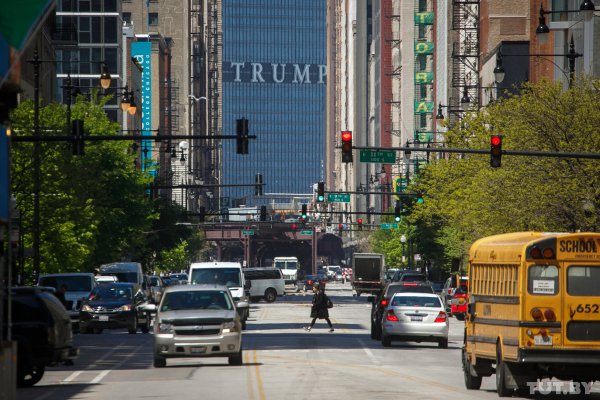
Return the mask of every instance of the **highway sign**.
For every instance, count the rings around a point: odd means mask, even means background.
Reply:
[[[349,203],[350,201],[350,194],[346,193],[328,193],[327,198],[328,198],[328,202],[336,202]]]
[[[396,223],[384,223],[380,224],[380,229],[384,230],[393,229],[398,229],[398,224]]]
[[[254,235],[254,231],[252,230],[243,230],[242,233],[243,236],[252,236]]]
[[[299,234],[304,235],[312,235],[312,231],[310,230],[303,230],[299,232],[301,233]]]
[[[396,150],[380,150],[364,149],[360,149],[360,162],[375,163],[379,163],[394,164],[396,160]]]

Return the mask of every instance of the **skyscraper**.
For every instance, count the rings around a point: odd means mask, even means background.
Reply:
[[[221,171],[221,184],[253,184],[257,173],[263,174],[264,192],[268,199],[268,193],[288,195],[312,193],[313,184],[323,179],[325,136],[326,50],[326,2],[322,0],[304,0],[300,2],[286,2],[279,0],[222,0],[222,60],[221,65],[222,87],[222,123],[224,135],[234,135],[236,131],[236,119],[247,118],[249,122],[249,134],[258,136],[256,140],[250,140],[248,156],[236,154],[236,143],[232,140],[224,140],[222,144]],[[225,187],[222,192],[221,205],[230,207],[242,204],[256,204],[253,187]]]

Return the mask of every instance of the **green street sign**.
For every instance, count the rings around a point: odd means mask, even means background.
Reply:
[[[396,150],[382,150],[360,149],[360,162],[373,163],[379,163],[394,164],[396,160]]]
[[[303,230],[299,232],[301,233],[299,234],[304,235],[312,235],[312,231],[310,230]]]
[[[254,235],[254,231],[252,230],[243,230],[242,233],[243,236],[252,236]]]
[[[350,194],[346,193],[329,193],[327,194],[328,202],[334,202],[349,203],[350,201]]]
[[[380,224],[380,229],[385,230],[394,229],[398,229],[398,224],[396,223],[384,223]]]

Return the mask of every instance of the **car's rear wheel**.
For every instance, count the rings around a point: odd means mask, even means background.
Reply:
[[[234,356],[230,356],[228,359],[229,365],[242,365],[243,363],[243,353],[241,348],[238,354]]]
[[[496,390],[499,397],[510,397],[514,391],[507,387],[506,382],[506,370],[507,366],[505,364],[502,357],[501,349],[499,344],[497,344],[496,359]]]
[[[34,385],[39,382],[42,378],[44,374],[45,370],[45,366],[40,364],[38,365],[32,365],[28,372],[20,369],[19,368],[17,376],[17,383],[19,387],[30,387]]]
[[[458,321],[464,321],[465,319],[465,314],[463,313],[456,313],[455,316]]]
[[[438,347],[443,349],[447,349],[448,347],[448,338],[443,338],[438,341]]]
[[[271,303],[275,301],[277,296],[277,295],[276,291],[272,288],[270,288],[265,291],[264,298],[267,303]]]
[[[381,342],[384,348],[385,347],[390,347],[391,345],[391,341],[392,341],[390,336],[383,334],[381,336]]]
[[[371,322],[371,331],[370,333],[371,339],[376,339],[375,334],[375,326],[373,322]]]
[[[154,359],[153,366],[156,368],[162,368],[166,367],[166,358],[162,357],[155,356]]]
[[[375,340],[381,340],[382,334],[382,329],[380,324],[378,323],[376,323],[375,326]]]

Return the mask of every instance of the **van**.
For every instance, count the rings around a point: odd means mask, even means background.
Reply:
[[[104,276],[116,276],[118,282],[132,283],[142,288],[142,290],[146,298],[151,298],[150,288],[149,287],[147,277],[143,274],[142,265],[138,262],[116,262],[112,263],[104,264],[99,267],[98,274]]]
[[[66,286],[65,298],[66,302],[65,307],[70,317],[74,328],[77,329],[79,321],[79,312],[81,308],[82,301],[86,299],[97,283],[92,273],[57,273],[55,274],[45,274],[40,276],[37,282],[38,286],[47,287],[52,287],[58,291],[63,285]]]
[[[298,271],[300,268],[297,257],[275,257],[273,260],[273,266],[281,271],[284,277],[286,284],[292,284],[296,285],[298,280]]]
[[[271,303],[275,301],[278,296],[283,296],[285,293],[285,280],[280,270],[276,268],[245,268],[243,270],[246,282],[249,282],[249,288],[247,291],[249,297],[251,301],[258,301],[262,298],[264,298],[266,302]]]
[[[241,265],[239,262],[207,262],[191,263],[188,276],[190,284],[214,284],[227,286],[235,302],[242,321],[242,329],[245,329],[247,320],[249,315],[249,307],[244,287],[245,281]]]

